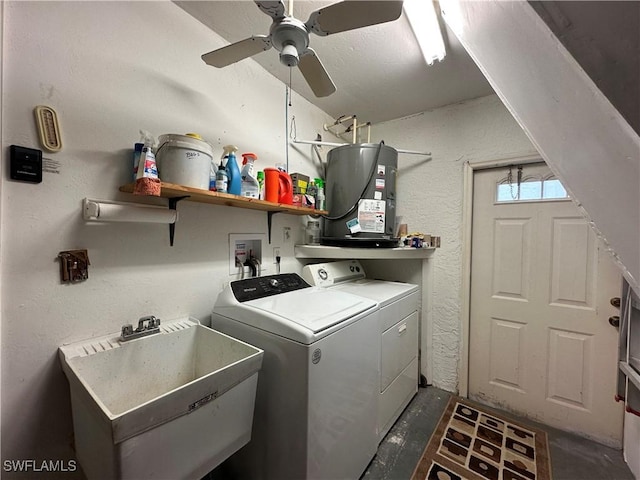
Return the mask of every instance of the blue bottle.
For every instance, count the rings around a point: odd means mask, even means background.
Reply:
[[[228,177],[228,194],[241,195],[241,183],[242,185],[241,173],[237,162],[235,152],[239,149],[233,145],[227,145],[222,148],[224,149],[223,158],[227,156],[226,170]]]

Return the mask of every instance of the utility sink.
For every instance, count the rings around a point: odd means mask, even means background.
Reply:
[[[59,350],[62,366],[70,385],[76,452],[80,464],[89,479],[201,478],[250,440],[258,374],[262,363],[263,351],[248,344],[199,324],[197,319],[182,319],[161,324],[159,333],[124,342],[115,334],[62,346]]]

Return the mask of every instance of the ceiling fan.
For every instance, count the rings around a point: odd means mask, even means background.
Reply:
[[[269,35],[255,35],[240,41],[202,55],[202,59],[209,65],[221,68],[237,62],[273,47],[280,52],[280,62],[289,67],[298,67],[316,97],[325,97],[337,91],[335,85],[315,52],[309,45],[309,34],[314,33],[320,36],[324,36],[395,20],[402,14],[402,0],[347,0],[313,11],[305,24],[292,16],[292,6],[293,0],[289,0],[289,12],[285,11],[285,6],[282,0],[254,0],[260,10],[273,19]]]

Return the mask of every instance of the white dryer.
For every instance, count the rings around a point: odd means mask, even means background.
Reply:
[[[215,329],[264,349],[263,365],[258,382],[252,440],[229,461],[235,478],[260,479],[359,479],[377,450],[378,369],[379,357],[377,328],[379,311],[375,302],[346,292],[309,286],[297,274],[281,274],[232,282],[219,295],[213,310],[211,323]]]
[[[396,282],[368,279],[362,265],[356,260],[349,260],[307,265],[303,268],[302,276],[309,284],[325,288],[346,292],[375,301],[380,309],[379,322],[377,331],[380,354],[379,379],[379,402],[377,418],[378,441],[381,441],[417,392],[419,380],[419,361],[418,354],[419,332],[418,319],[419,291],[418,285]]]

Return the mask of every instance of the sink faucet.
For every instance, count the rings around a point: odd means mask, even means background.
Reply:
[[[152,315],[149,316],[141,317],[138,322],[138,326],[135,330],[131,324],[127,324],[123,325],[121,335],[121,341],[126,341],[160,332],[159,325],[160,327],[160,319]]]

